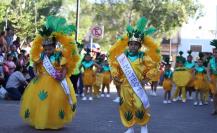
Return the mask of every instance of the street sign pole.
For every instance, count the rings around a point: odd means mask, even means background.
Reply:
[[[80,4],[80,0],[77,0],[77,4],[76,15],[76,30],[75,41],[78,42],[78,38],[79,28],[79,18]]]

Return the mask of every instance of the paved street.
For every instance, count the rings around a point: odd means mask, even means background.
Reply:
[[[210,115],[212,108],[212,104],[197,107],[193,106],[193,101],[189,101],[185,104],[178,102],[167,105],[162,103],[163,95],[163,91],[159,88],[158,97],[150,96],[151,106],[151,111],[152,117],[151,121],[149,125],[149,129],[150,133],[217,133],[217,118]],[[119,118],[118,109],[118,104],[111,101],[116,97],[115,93],[112,93],[112,98],[104,98],[96,99],[92,101],[81,101],[81,98],[78,98],[78,108],[76,116],[72,123],[66,126],[62,129],[53,132],[64,133],[123,133],[126,129],[123,127]],[[0,100],[0,133],[38,133],[43,132],[49,133],[54,131],[48,130],[36,130],[23,123],[18,115],[19,111],[19,102],[11,101],[6,101]],[[136,129],[136,133],[138,133],[141,131],[137,125]]]

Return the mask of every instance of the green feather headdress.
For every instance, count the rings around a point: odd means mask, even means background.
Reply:
[[[135,27],[134,27],[130,25],[128,25],[126,29],[128,34],[127,34],[130,42],[131,41],[136,41],[141,43],[146,35],[152,35],[155,31],[156,33],[156,29],[154,27],[146,28],[148,22],[147,18],[143,17],[141,17],[137,22]]]
[[[201,52],[199,52],[199,56],[198,54],[200,60],[202,60],[202,59],[204,56],[205,55]]]
[[[52,33],[57,32],[62,34],[69,35],[76,31],[76,27],[73,25],[69,25],[66,23],[66,19],[61,17],[53,16],[48,16],[45,25],[43,25],[41,31],[40,29],[39,34],[43,37],[44,37],[43,45],[48,45],[53,44],[53,39],[51,39],[55,36],[52,36]]]
[[[217,50],[217,39],[215,39],[211,41],[210,44],[211,45],[215,47]]]
[[[170,58],[169,57],[165,57],[164,59],[165,65],[170,65]]]
[[[188,56],[192,56],[191,53],[192,55],[192,50],[189,50],[188,52],[187,50]]]
[[[179,51],[179,55],[182,56],[183,55],[183,51]]]

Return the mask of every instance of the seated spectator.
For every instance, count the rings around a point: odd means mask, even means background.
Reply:
[[[10,99],[15,100],[20,100],[21,97],[23,93],[25,88],[28,83],[25,78],[22,72],[23,72],[23,68],[19,66],[17,66],[15,72],[14,72],[10,75],[6,84],[7,95]]]
[[[17,37],[15,41],[13,41],[13,45],[15,45],[18,50],[20,47],[20,37]]]
[[[4,49],[0,47],[0,74],[3,74],[3,69],[4,57],[2,49]]]
[[[7,54],[7,59],[3,64],[3,70],[5,78],[6,83],[7,81],[7,80],[11,73],[12,74],[13,73],[16,67],[15,63],[13,62],[13,58],[14,58],[11,54]]]
[[[10,52],[9,52],[14,58],[15,63],[18,57],[18,55],[17,48],[14,44],[10,46]]]

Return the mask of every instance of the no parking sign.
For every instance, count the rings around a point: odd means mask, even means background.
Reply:
[[[98,39],[103,37],[103,31],[104,33],[103,28],[102,26],[93,26],[91,30],[91,33],[93,37]]]

